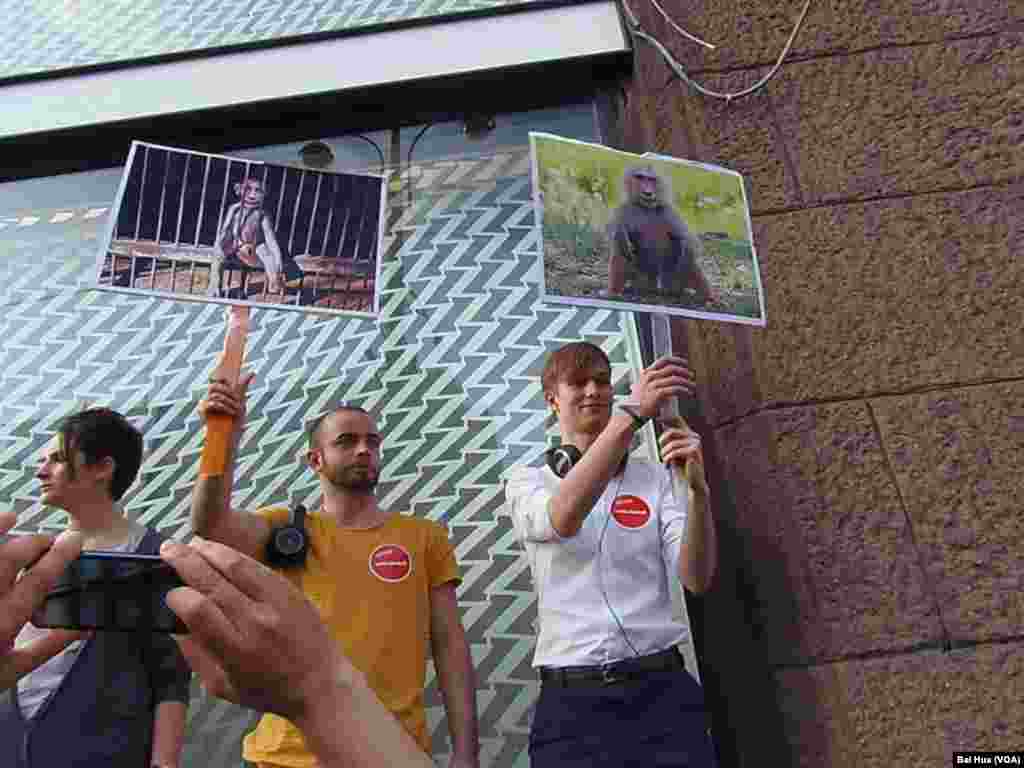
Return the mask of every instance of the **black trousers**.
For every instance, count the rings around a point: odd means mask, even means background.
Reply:
[[[716,762],[709,733],[702,689],[686,671],[674,670],[655,674],[640,680],[606,685],[586,683],[563,687],[548,683],[543,684],[534,715],[529,744],[531,768],[580,768],[636,766],[646,768],[715,768]]]

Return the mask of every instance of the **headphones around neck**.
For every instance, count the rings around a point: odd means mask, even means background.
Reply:
[[[581,460],[582,454],[578,448],[570,444],[563,444],[549,449],[545,453],[546,464],[557,477],[564,479],[572,468]],[[615,474],[622,473],[625,469],[628,459],[628,452],[623,457]]]
[[[274,528],[271,532],[266,548],[266,556],[267,562],[271,567],[282,568],[291,568],[300,566],[304,564],[307,556],[309,539],[305,527],[306,508],[301,504],[297,504],[291,509],[288,522]]]
[[[545,454],[546,462],[548,466],[557,477],[564,478],[569,472],[579,461],[582,457],[582,453],[574,445],[568,444],[564,444],[548,449]]]

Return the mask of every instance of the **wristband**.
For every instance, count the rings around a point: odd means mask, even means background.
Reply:
[[[618,408],[630,416],[634,422],[634,431],[638,430],[644,427],[649,420],[641,415],[635,406],[627,404],[620,404]]]

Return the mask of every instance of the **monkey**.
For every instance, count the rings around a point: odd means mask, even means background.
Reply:
[[[695,289],[702,304],[718,304],[718,296],[701,270],[697,260],[702,254],[702,244],[672,207],[666,180],[660,176],[651,163],[629,167],[623,175],[624,201],[611,215],[607,231],[610,245],[608,296],[620,296],[624,293],[627,264],[631,267],[645,289],[665,293],[677,293],[680,287],[690,285]]]
[[[208,294],[212,296],[222,296],[223,266],[236,267],[240,264],[257,268],[262,266],[267,276],[267,290],[273,294],[281,290],[282,256],[270,217],[263,208],[263,203],[268,191],[264,182],[255,178],[247,178],[242,182],[234,184],[234,192],[240,199],[228,208],[219,229],[215,246]]]

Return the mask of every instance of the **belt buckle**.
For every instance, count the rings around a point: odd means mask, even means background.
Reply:
[[[615,670],[616,662],[610,662],[600,665],[602,685],[609,685],[623,682],[627,679],[625,675]]]

